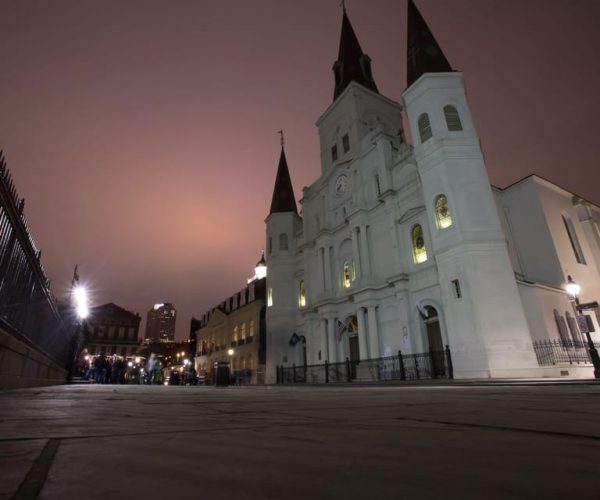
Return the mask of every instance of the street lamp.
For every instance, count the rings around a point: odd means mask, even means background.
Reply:
[[[229,356],[230,372],[233,373],[233,365],[232,360],[233,362],[234,349],[230,348],[231,349],[228,349],[227,353]]]
[[[89,315],[89,311],[87,293],[86,288],[79,286],[74,289],[73,294],[75,300],[76,306],[76,310],[77,314],[80,319],[85,319]]]
[[[598,379],[600,378],[600,357],[592,339],[588,328],[585,328],[585,334],[587,339],[590,357],[594,368],[594,377]],[[574,308],[575,310],[576,318],[581,316],[580,305],[578,296],[581,290],[580,285],[575,282],[569,274],[566,286],[566,291],[572,298],[575,304]]]

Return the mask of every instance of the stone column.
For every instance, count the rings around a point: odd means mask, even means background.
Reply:
[[[333,317],[328,317],[327,322],[327,331],[328,353],[329,359],[327,360],[331,363],[337,362],[336,344],[335,331],[335,322]]]
[[[326,290],[325,276],[324,267],[324,249],[319,247],[318,252],[318,270],[322,287],[322,291]]]
[[[352,228],[352,236],[353,258],[354,262],[357,276],[360,277],[362,276],[360,261],[360,256],[358,236],[358,227],[354,227],[356,228]]]
[[[376,310],[376,306],[368,306],[368,318],[369,336],[369,340],[370,358],[376,358],[380,357],[379,348],[379,338],[377,325]]]
[[[368,226],[361,224],[359,233],[360,239],[360,244],[362,261],[361,262],[364,275],[369,275],[371,272],[370,261],[370,257],[367,234]]]
[[[328,353],[329,351],[328,337],[327,320],[323,318],[320,322],[320,336],[319,343],[321,350],[322,354],[321,359],[318,363],[322,363],[326,360],[331,361]]]
[[[360,360],[369,358],[367,342],[367,335],[365,319],[365,311],[363,307],[359,307],[357,311],[358,334],[359,342],[359,348]]]
[[[325,261],[324,265],[325,273],[325,290],[332,290],[332,283],[331,260],[331,247],[327,246],[324,250],[324,257]]]

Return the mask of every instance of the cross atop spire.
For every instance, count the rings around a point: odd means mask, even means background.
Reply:
[[[344,0],[341,4],[343,11],[342,25],[339,49],[338,58],[333,67],[335,79],[334,100],[338,97],[351,82],[354,81],[375,92],[379,92],[378,91],[371,72],[371,60],[368,55],[364,54],[361,48],[352,26],[347,15]]]
[[[412,0],[408,0],[408,19],[407,68],[407,86],[412,85],[422,74],[427,73],[452,72],[453,71],[449,63],[426,23]]]
[[[280,135],[280,142],[282,149],[284,146],[284,134],[282,129],[276,132]]]
[[[285,212],[292,212],[297,214],[297,207],[284,149],[283,142],[283,133],[281,130],[281,152],[280,157],[270,210],[269,214]]]

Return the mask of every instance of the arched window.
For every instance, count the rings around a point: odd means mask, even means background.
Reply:
[[[417,264],[427,261],[427,255],[425,243],[423,235],[422,225],[416,224],[412,229],[411,233],[412,237],[413,252],[414,262]]]
[[[238,326],[236,325],[233,330],[233,336],[232,340],[233,342],[237,342],[238,338]]]
[[[418,121],[418,126],[421,144],[425,142],[432,137],[431,124],[427,113],[424,113],[419,116]]]
[[[558,331],[561,341],[565,343],[569,343],[570,341],[567,329],[567,325],[565,321],[564,317],[559,314],[558,310],[554,309],[553,311]]]
[[[343,262],[342,277],[342,284],[344,288],[349,288],[356,278],[356,274],[354,262],[351,260],[347,260]]]
[[[255,325],[254,320],[250,320],[249,329],[249,337],[253,337],[254,335],[254,331]]]
[[[446,105],[443,109],[447,125],[448,131],[461,131],[463,130],[459,115],[457,110],[454,106]]]
[[[579,330],[577,324],[575,320],[568,311],[565,311],[565,315],[571,336],[575,345],[578,346],[582,341]]]
[[[436,197],[435,202],[435,212],[436,224],[438,229],[443,229],[448,227],[452,225],[452,218],[448,206],[448,202],[447,197],[443,194],[441,194]]]
[[[568,216],[562,215],[563,220],[568,237],[573,250],[575,255],[576,261],[581,264],[587,264],[581,248],[575,229],[571,220]]]
[[[306,305],[306,293],[304,280],[301,280],[299,284],[299,306],[301,307],[305,307]]]
[[[286,233],[283,233],[279,235],[279,250],[282,251],[287,251],[288,249],[288,237]]]
[[[267,291],[267,306],[269,307],[273,306],[273,291],[271,287],[269,287]]]
[[[272,237],[269,237],[268,242],[268,253],[271,254],[272,254],[273,245],[272,244]]]
[[[246,324],[244,321],[241,326],[241,338],[243,341],[246,337]]]

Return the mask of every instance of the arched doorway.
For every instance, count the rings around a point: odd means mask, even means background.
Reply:
[[[439,315],[437,310],[431,306],[424,306],[424,314],[422,313],[423,320],[425,324],[429,350],[431,358],[431,368],[433,378],[441,377],[445,376],[446,371],[445,366],[445,361],[444,344],[442,338]]]

